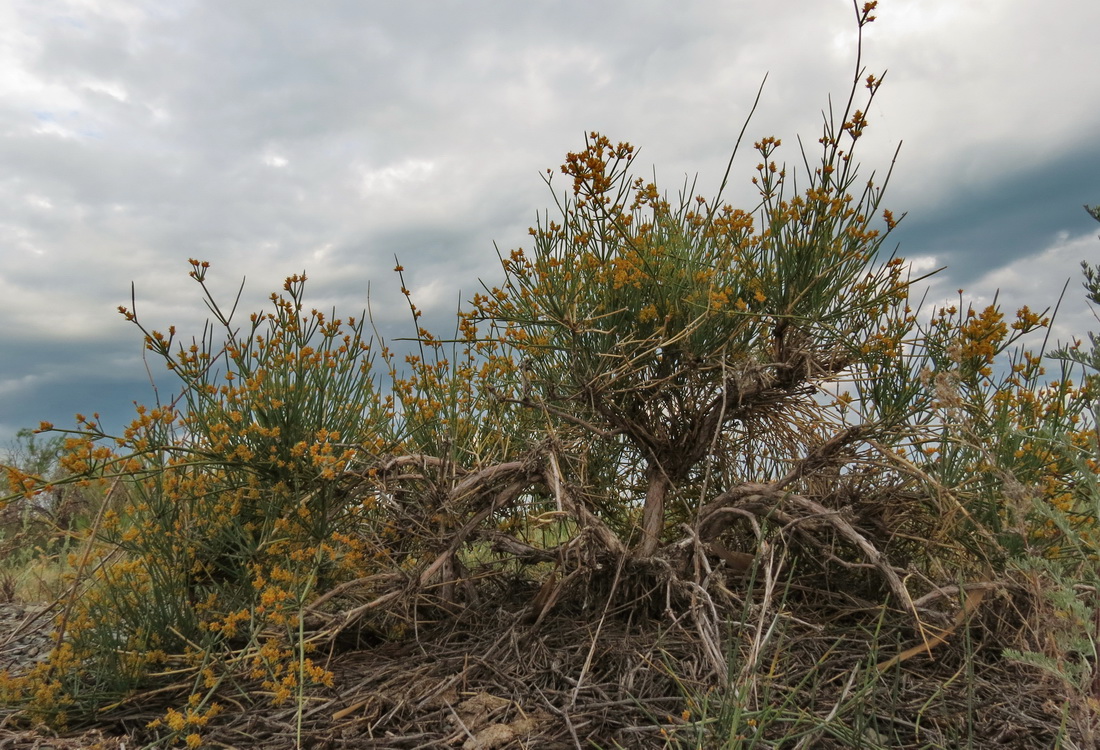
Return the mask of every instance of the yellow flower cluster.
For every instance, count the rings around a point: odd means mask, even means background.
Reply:
[[[172,708],[168,708],[164,716],[150,721],[146,726],[151,729],[166,728],[181,739],[187,748],[199,748],[202,744],[202,734],[193,730],[204,728],[211,719],[222,713],[223,707],[216,702],[212,702],[207,705],[203,705],[203,696],[196,693],[189,696],[187,704],[183,711]]]

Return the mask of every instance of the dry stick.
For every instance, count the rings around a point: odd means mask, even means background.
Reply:
[[[831,525],[845,538],[860,549],[864,555],[882,574],[894,594],[914,618],[919,629],[923,634],[923,624],[908,592],[892,567],[883,560],[880,552],[861,534],[849,523],[838,514],[831,511],[819,503],[799,495],[790,493],[785,496],[785,500],[801,508],[820,516],[823,521]]]
[[[333,629],[324,634],[327,638],[331,639],[335,638],[338,634],[355,622],[364,614],[370,610],[381,606],[403,595],[405,591],[398,589],[378,597],[368,603],[347,611],[344,613],[344,620]]]
[[[71,610],[76,600],[76,592],[82,581],[82,577],[90,559],[93,544],[110,501],[121,480],[121,476],[116,478],[106,494],[89,531],[81,561],[75,573],[72,586],[66,595],[68,599],[63,609],[56,632],[55,648],[59,648],[64,638],[65,631]]]
[[[695,580],[682,582],[692,591],[691,615],[704,646],[704,650],[721,682],[725,684],[728,679],[728,664],[719,645],[720,637],[717,632],[718,615],[716,606],[706,587],[712,572],[703,552],[703,546],[693,528],[684,523],[684,528],[692,540]],[[706,618],[699,613],[701,607],[700,600],[705,603],[710,618]],[[700,568],[706,566],[707,574],[703,577]]]
[[[836,716],[843,702],[848,695],[860,670],[860,665],[853,668],[847,683],[841,691],[840,695],[827,716],[821,721],[819,725],[804,736],[794,750],[804,750],[809,746],[811,742],[815,741],[824,729]]]
[[[782,489],[805,475],[807,471],[817,468],[826,462],[838,451],[867,431],[865,426],[860,425],[847,428],[836,434],[828,440],[814,448],[805,456],[775,485],[776,489]]]
[[[516,472],[522,470],[528,465],[528,460],[507,462],[488,467],[468,476],[456,485],[449,494],[451,500],[460,500],[472,490],[480,485],[487,483],[501,473]]]
[[[350,589],[367,585],[374,582],[387,580],[396,581],[404,580],[402,575],[391,573],[379,573],[344,582],[333,588],[317,598],[304,609],[303,612],[313,612],[324,602]]]
[[[767,634],[764,633],[764,622],[768,612],[768,608],[773,598],[777,579],[776,572],[775,550],[774,546],[766,541],[761,541],[760,546],[766,558],[762,566],[765,579],[764,591],[760,606],[760,615],[758,619],[753,640],[740,677],[742,683],[747,682],[751,672],[756,670],[761,653],[765,644],[769,640],[779,618],[774,618],[768,628]]]
[[[923,643],[906,650],[887,660],[876,665],[876,669],[881,672],[912,657],[925,652],[931,654],[932,648],[942,644],[962,625],[977,608],[988,590],[984,588],[975,588],[967,591],[967,597],[962,607],[955,617],[951,626],[935,635],[930,639],[925,636],[922,627],[921,631]]]
[[[604,548],[620,559],[625,553],[625,549],[617,536],[603,521],[593,514],[579,501],[572,497],[572,495],[564,486],[561,475],[551,473],[557,466],[556,462],[553,467],[548,467],[544,472],[545,479],[549,486],[557,486],[561,491],[560,497],[564,505],[578,520],[586,528],[591,528]]]
[[[456,532],[449,545],[421,575],[419,581],[420,585],[424,587],[431,578],[458,550],[472,531],[494,512],[505,505],[514,501],[529,484],[525,479],[513,483],[504,488],[490,504],[476,514],[460,529]]]
[[[500,403],[511,403],[531,408],[537,408],[578,426],[582,427],[600,437],[607,438],[615,437],[622,430],[607,431],[557,408],[542,402],[537,402],[529,398],[518,399],[508,398],[499,398]]]
[[[598,623],[584,664],[578,678],[570,700],[569,709],[575,708],[577,698],[585,677],[591,666],[600,633],[605,622],[612,600],[616,593],[625,561],[625,555],[619,556],[612,584],[605,603],[604,610]]]

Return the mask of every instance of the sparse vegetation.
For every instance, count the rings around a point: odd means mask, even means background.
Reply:
[[[207,290],[208,262],[189,261],[213,320],[194,340],[149,327],[132,306],[120,309],[181,384],[173,402],[142,408],[122,435],[107,435],[93,415],[44,443],[28,434],[6,473],[2,545],[34,552],[9,557],[0,581],[8,598],[51,597],[56,644],[48,662],[0,675],[1,731],[79,731],[93,726],[147,747],[516,747],[819,748],[1092,747],[1100,729],[1097,432],[1100,343],[1070,345],[1046,354],[1021,348],[1021,338],[1050,324],[1043,313],[954,304],[925,319],[913,306],[907,265],[880,250],[900,218],[882,204],[887,175],[861,173],[854,155],[880,82],[857,57],[851,94],[789,167],[775,138],[755,142],[758,204],[746,210],[688,192],[675,199],[632,173],[635,148],[593,132],[561,168],[569,186],[531,230],[530,246],[502,255],[503,280],[472,297],[450,339],[427,330],[397,266],[415,331],[404,359],[372,331],[369,316],[339,317],[307,306],[304,275],[291,276],[266,311],[241,321]],[[35,588],[25,582],[42,560],[53,560],[61,579]],[[1086,290],[1100,305],[1100,271],[1085,264]],[[856,8],[860,32],[873,20],[874,2]]]

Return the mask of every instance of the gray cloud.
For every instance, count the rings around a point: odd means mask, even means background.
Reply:
[[[493,242],[506,249],[523,244],[536,211],[551,202],[538,174],[583,145],[583,132],[595,129],[642,147],[638,165],[673,190],[698,173],[702,192],[714,191],[760,80],[769,77],[748,141],[773,132],[784,139],[787,162],[797,163],[796,133],[813,144],[828,95],[844,93],[854,63],[852,9],[846,1],[772,4],[620,2],[499,3],[486,0],[406,3],[170,0],[154,3],[15,0],[0,10],[0,312],[8,324],[0,332],[0,444],[18,428],[98,409],[121,423],[129,401],[149,394],[136,331],[116,314],[135,283],[139,313],[153,326],[198,330],[205,315],[185,261],[190,256],[214,262],[210,285],[228,298],[247,275],[243,309],[257,309],[287,274],[307,270],[311,302],[355,314],[368,303],[390,337],[407,319],[391,266],[398,255],[421,305],[442,325],[459,300],[499,274]],[[898,141],[905,141],[888,203],[911,213],[898,235],[903,255],[931,256],[950,265],[949,284],[985,284],[991,273],[1090,230],[1079,203],[1100,201],[1097,190],[1100,55],[1091,35],[1100,23],[1100,8],[1059,0],[1041,6],[1022,0],[962,4],[945,0],[887,0],[867,35],[865,53],[870,72],[889,69],[862,158],[869,168],[885,169]],[[727,196],[751,206],[751,155],[745,153]],[[1056,252],[1036,274],[1064,278],[1077,268],[1053,268]]]

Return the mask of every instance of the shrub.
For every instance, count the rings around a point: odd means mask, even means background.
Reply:
[[[731,669],[722,645],[722,623],[747,605],[726,584],[763,566],[771,588],[781,567],[801,585],[784,606],[805,606],[830,593],[890,603],[929,651],[938,642],[929,604],[949,582],[989,582],[1029,555],[1096,559],[1093,414],[1095,378],[1045,380],[1040,356],[1015,349],[1021,337],[1050,322],[1025,306],[1008,322],[998,307],[947,306],[922,323],[908,296],[914,283],[903,260],[881,252],[899,218],[881,203],[889,176],[861,175],[854,155],[882,78],[866,74],[859,60],[843,111],[826,113],[813,164],[803,148],[801,173],[781,162],[778,139],[756,141],[758,202],[749,211],[687,192],[673,201],[655,184],[632,176],[635,148],[595,132],[560,167],[571,187],[531,229],[531,245],[502,256],[503,280],[473,297],[448,340],[426,330],[397,265],[414,324],[413,351],[404,358],[368,334],[368,317],[341,318],[305,306],[305,274],[289,277],[271,307],[239,326],[206,289],[208,262],[189,261],[214,320],[191,342],[144,326],[134,309],[120,308],[182,385],[173,403],[144,408],[122,436],[107,436],[93,417],[69,433],[63,464],[67,482],[99,482],[110,489],[88,532],[50,662],[5,686],[9,698],[56,722],[166,694],[176,701],[149,726],[165,738],[195,742],[233,683],[235,700],[277,704],[296,698],[299,733],[306,691],[332,682],[315,651],[354,631],[371,640],[398,640],[423,618],[454,619],[489,594],[530,589],[523,614],[536,624],[560,607],[601,622],[613,605],[626,617],[690,622],[705,679],[728,686]],[[46,478],[11,469],[8,485],[28,495],[45,490]],[[857,12],[860,30],[873,19],[870,2]],[[1066,367],[1096,362],[1065,350]],[[390,376],[380,383],[376,356]]]

